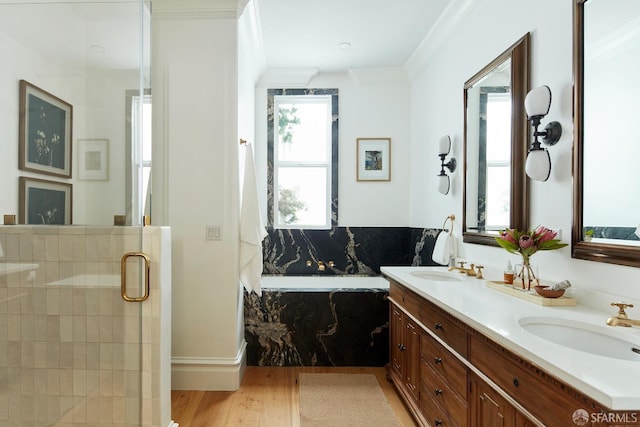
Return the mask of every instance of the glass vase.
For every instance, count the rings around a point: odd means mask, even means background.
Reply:
[[[520,288],[523,290],[531,290],[532,286],[534,287],[538,285],[539,283],[538,267],[530,263],[528,258],[521,263],[515,265],[515,275],[513,287],[516,288]]]

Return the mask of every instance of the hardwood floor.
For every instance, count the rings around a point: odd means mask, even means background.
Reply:
[[[208,391],[186,391],[178,390],[172,391],[172,419],[182,427],[221,426],[276,427],[299,426],[299,398],[297,384],[298,374],[302,372],[367,373],[375,375],[402,427],[416,427],[415,423],[390,382],[386,378],[385,368],[359,367],[336,368],[328,367],[247,367],[239,390],[232,392]]]

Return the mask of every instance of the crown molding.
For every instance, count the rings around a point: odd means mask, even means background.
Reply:
[[[319,70],[320,69],[311,67],[309,68],[268,68],[264,71],[257,84],[260,87],[281,87],[285,88],[294,87],[307,87],[310,83],[312,78],[318,74]]]
[[[249,0],[154,0],[152,4],[152,15],[154,19],[236,19],[241,15]]]

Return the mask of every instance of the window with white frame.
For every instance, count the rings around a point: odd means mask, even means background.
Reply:
[[[333,151],[337,145],[337,131],[334,135],[334,97],[332,93],[318,93],[312,90],[282,90],[280,94],[272,94],[272,105],[269,129],[272,134],[269,139],[273,153],[271,170],[273,186],[270,190],[272,207],[270,211],[273,215],[270,221],[276,229],[330,229],[334,218],[333,201],[337,194],[337,188],[334,165],[337,160],[337,153]]]

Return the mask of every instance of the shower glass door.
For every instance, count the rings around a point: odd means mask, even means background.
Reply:
[[[148,341],[151,299],[145,300],[148,287],[148,263],[144,256],[153,240],[143,226],[149,215],[150,175],[150,47],[151,1],[137,0],[82,0],[12,1],[0,0],[0,54],[4,60],[0,72],[0,213],[15,214],[17,225],[0,225],[0,425],[17,426],[157,425],[151,400],[153,385],[148,372],[156,367]]]

